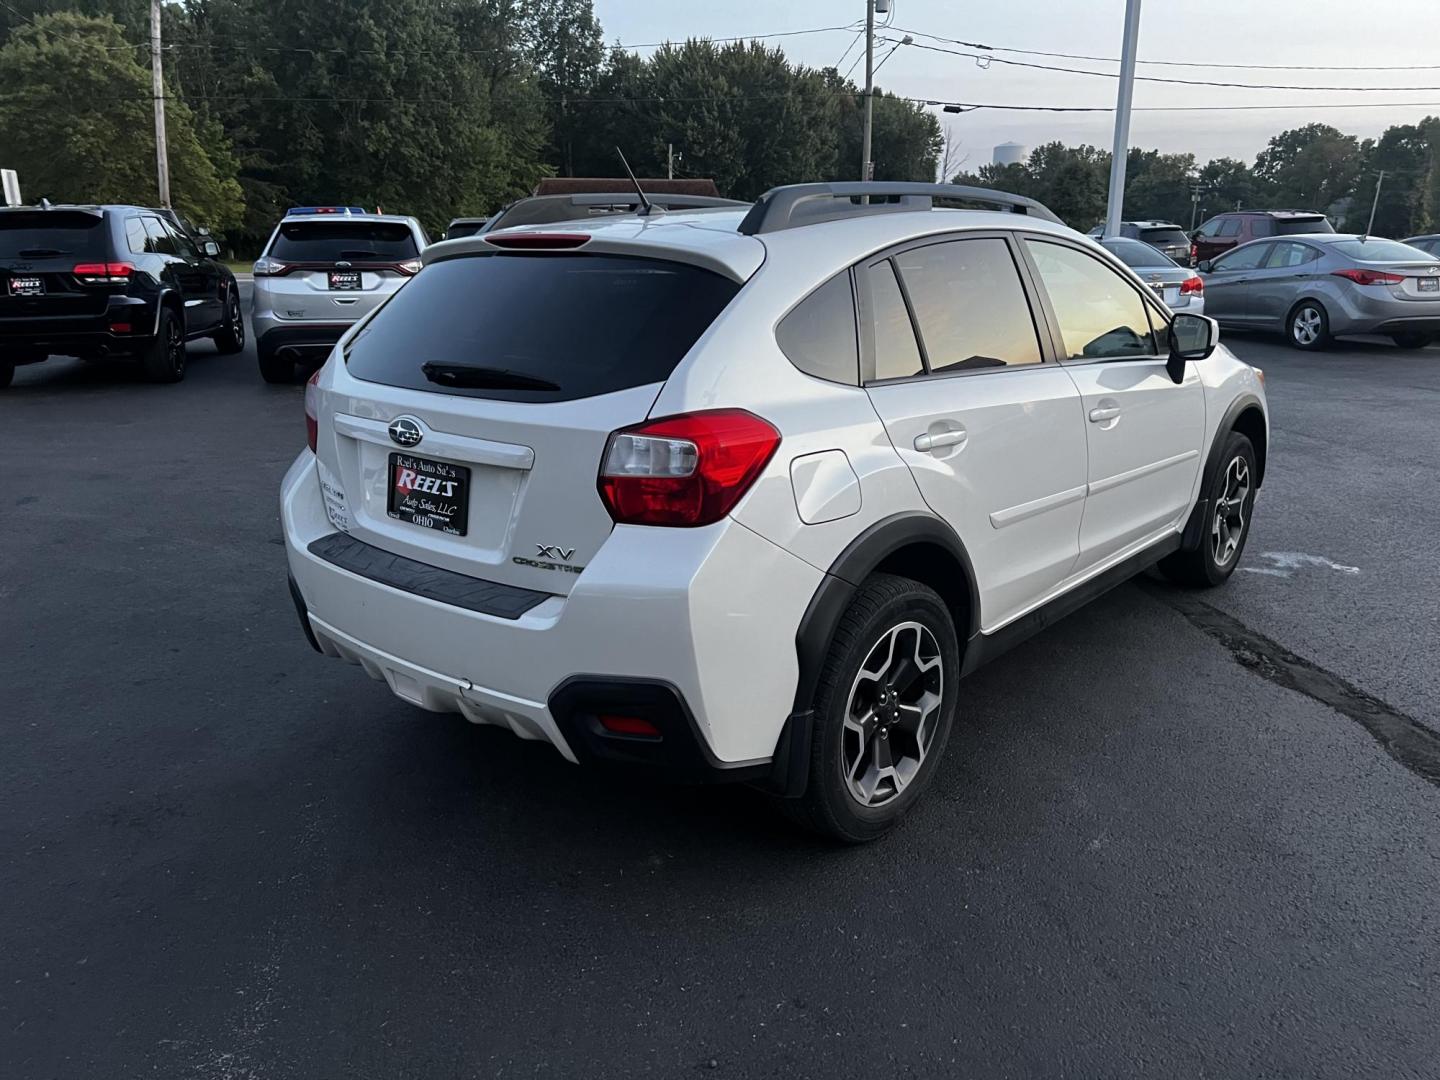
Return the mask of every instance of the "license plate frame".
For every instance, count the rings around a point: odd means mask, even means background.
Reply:
[[[1422,292],[1440,293],[1440,276],[1429,276],[1417,279],[1417,291]]]
[[[387,513],[389,517],[419,527],[458,537],[467,536],[471,473],[469,467],[411,454],[392,452],[388,456],[387,491]]]
[[[9,296],[24,297],[44,296],[46,290],[43,277],[36,275],[17,275],[9,278],[7,287]]]
[[[332,291],[359,291],[362,287],[361,270],[329,270],[328,275],[328,288]]]

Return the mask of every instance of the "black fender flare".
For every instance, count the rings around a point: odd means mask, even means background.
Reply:
[[[1198,547],[1203,537],[1204,524],[1208,517],[1209,498],[1208,493],[1225,442],[1230,433],[1235,430],[1235,423],[1243,412],[1253,407],[1265,414],[1265,407],[1257,395],[1248,392],[1240,395],[1230,404],[1217,427],[1201,473],[1201,491],[1183,532],[1181,546],[1183,550],[1192,551]],[[1258,465],[1257,488],[1263,485],[1265,465],[1262,460]],[[1262,451],[1268,456],[1268,448],[1256,448],[1258,453]]]

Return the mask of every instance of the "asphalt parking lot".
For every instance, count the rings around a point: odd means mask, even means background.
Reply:
[[[861,849],[834,849],[791,830],[748,790],[625,786],[575,769],[547,747],[409,707],[355,669],[308,650],[286,593],[275,492],[304,439],[300,388],[263,385],[252,352],[225,358],[196,345],[185,383],[161,387],[67,360],[21,370],[0,403],[6,463],[0,507],[0,1077],[166,1078],[731,1077],[1434,1077],[1440,1056],[1440,515],[1440,347],[1412,354],[1365,342],[1310,356],[1258,337],[1226,342],[1269,374],[1274,449],[1242,571],[1219,593],[1183,594],[1150,580],[1124,586],[974,676],[935,789],[893,837]]]

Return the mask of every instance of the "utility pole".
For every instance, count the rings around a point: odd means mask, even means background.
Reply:
[[[674,150],[673,143],[667,143],[667,179],[674,180]]]
[[[1373,228],[1374,219],[1378,205],[1378,199],[1385,174],[1385,170],[1380,170],[1378,173],[1374,197],[1368,223],[1365,232],[1366,238],[1370,235]]]
[[[1138,26],[1142,0],[1126,0],[1126,10],[1122,56],[1117,103],[1106,221],[1104,237],[1118,236],[1122,216],[1135,66],[1138,43]]]
[[[867,181],[873,178],[873,164],[871,160],[873,112],[874,44],[874,18],[878,2],[882,12],[888,11],[889,0],[866,0],[866,29],[865,64],[866,78],[862,136],[862,180]]]
[[[1197,214],[1199,206],[1199,201],[1202,190],[1201,184],[1197,182],[1191,186],[1192,204],[1192,213],[1189,231],[1193,232],[1195,228]]]
[[[159,203],[162,208],[170,208],[171,202],[165,115],[165,101],[162,68],[161,43],[161,0],[150,0],[150,48],[152,64],[152,89],[154,112]]]

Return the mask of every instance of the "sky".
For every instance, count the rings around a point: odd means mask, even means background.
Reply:
[[[1193,152],[1201,162],[1226,155],[1252,161],[1274,133],[1319,120],[1361,137],[1373,137],[1391,125],[1440,114],[1440,0],[1142,0],[1137,75],[1210,81],[1332,87],[1432,87],[1384,93],[1178,85],[1137,80],[1129,144],[1169,152]],[[1117,80],[992,63],[908,45],[879,44],[880,36],[896,43],[909,31],[1000,47],[1119,58],[1126,0],[891,0],[890,28],[877,31],[878,87],[905,96],[939,101],[1056,106],[1115,106]],[[594,0],[607,42],[631,45],[706,36],[718,38],[863,24],[866,0]],[[1010,112],[986,109],[957,115],[938,114],[963,168],[972,169],[991,160],[994,145],[1012,141],[1032,147],[1051,140],[1111,147],[1113,113]],[[863,84],[863,43],[852,29],[766,39],[794,60],[816,67],[839,65],[842,73],[861,55],[851,77]],[[1145,64],[1146,60],[1230,64],[1343,65],[1367,70],[1266,70]],[[995,57],[1115,73],[1119,64],[996,51]],[[978,50],[916,34],[915,43],[970,52]],[[1291,109],[1216,111],[1215,106],[1294,105]],[[1196,112],[1146,112],[1146,106],[1200,107]],[[1357,102],[1410,103],[1384,107],[1319,107]],[[1374,70],[1386,65],[1431,65],[1407,70]]]

